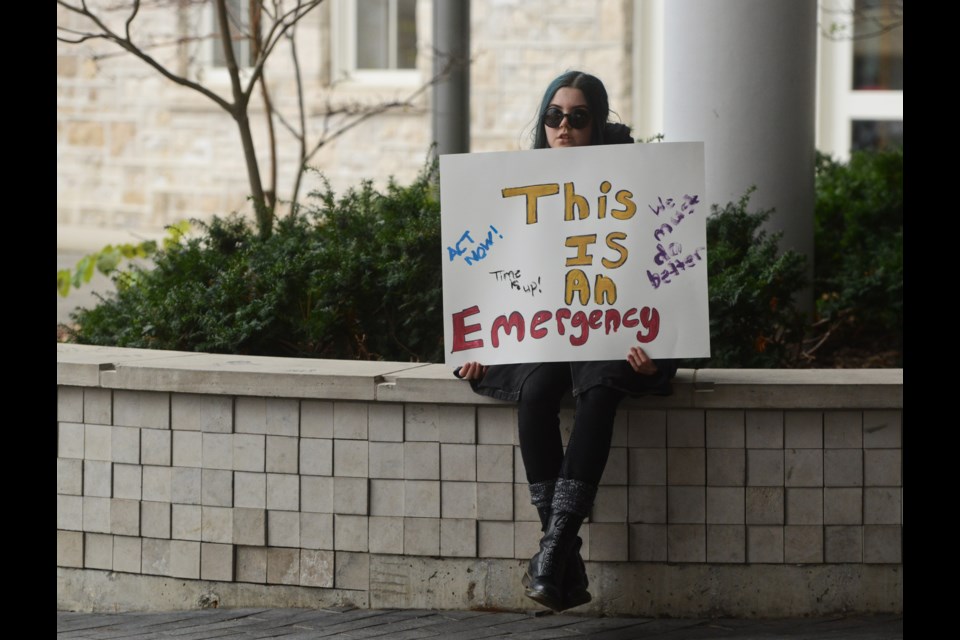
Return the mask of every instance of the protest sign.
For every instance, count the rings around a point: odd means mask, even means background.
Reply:
[[[456,366],[471,360],[485,364],[624,359],[631,345],[639,345],[653,358],[709,357],[709,332],[705,219],[709,211],[704,195],[704,152],[702,143],[665,143],[599,146],[508,152],[445,155],[440,157],[444,321],[446,363]]]

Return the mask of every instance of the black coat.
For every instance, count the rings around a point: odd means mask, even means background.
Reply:
[[[571,362],[572,395],[576,396],[592,387],[604,386],[620,390],[631,396],[656,395],[670,395],[672,391],[671,381],[678,369],[676,360],[661,360],[655,361],[659,371],[651,376],[635,373],[625,358],[617,361],[593,361]],[[475,392],[502,400],[519,401],[524,381],[541,363],[491,365],[482,379],[469,381]],[[604,144],[616,144],[633,143],[629,127],[618,123],[606,123],[604,127]]]
[[[670,395],[672,391],[671,380],[676,374],[678,363],[674,360],[655,360],[658,370],[654,375],[644,375],[635,373],[625,358],[624,360],[570,362],[571,378],[573,382],[572,393],[576,396],[592,387],[603,386],[620,390],[631,396],[656,395]],[[490,366],[483,378],[478,381],[472,379],[471,384],[474,391],[480,394],[507,401],[518,401],[521,395],[523,385],[528,376],[539,367],[541,363],[523,363],[519,364],[497,365]]]

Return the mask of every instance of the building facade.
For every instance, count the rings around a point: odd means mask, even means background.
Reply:
[[[235,121],[209,97],[169,81],[142,61],[101,40],[88,40],[78,45],[58,41],[57,194],[58,246],[70,246],[93,231],[120,231],[131,239],[162,232],[164,226],[186,218],[203,219],[249,209],[247,172]],[[300,142],[291,131],[300,128],[298,84],[301,88],[307,149],[319,145],[300,195],[327,182],[339,195],[362,180],[409,182],[431,158],[431,82],[434,66],[431,28],[434,0],[326,0],[296,25],[294,38],[281,40],[265,69],[269,98],[277,114],[268,128],[262,92],[253,92],[249,110],[261,173],[267,189],[271,183],[270,137],[276,141],[276,193],[281,202],[290,200],[299,164]],[[471,1],[470,146],[476,152],[529,148],[531,128],[542,91],[552,78],[568,69],[581,69],[603,78],[616,117],[633,126],[637,139],[672,135],[664,129],[664,60],[671,47],[690,46],[683,33],[666,33],[668,10],[663,0],[475,0]],[[818,13],[816,104],[816,147],[839,158],[860,146],[902,143],[902,0],[822,0]],[[143,8],[134,20],[133,38],[165,67],[229,100],[232,93],[222,54],[217,51],[212,3],[182,1]],[[241,66],[252,60],[251,43],[242,37],[248,21],[247,0],[229,0],[238,25],[234,49]],[[73,37],[90,29],[88,21],[58,6],[58,36]],[[125,13],[107,12],[108,25],[124,26]]]

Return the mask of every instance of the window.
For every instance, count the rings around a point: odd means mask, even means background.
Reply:
[[[842,160],[853,150],[884,148],[903,145],[903,0],[820,0],[821,21],[819,115],[817,148]]]
[[[253,11],[250,0],[226,0],[226,6],[231,35],[233,53],[238,66],[242,68],[252,66],[254,61],[253,49],[249,35],[249,26],[251,22],[251,11]],[[211,6],[212,23],[213,27],[211,31],[212,63],[215,68],[226,68],[226,59],[220,37],[219,26],[215,6]]]
[[[852,82],[851,89],[855,92],[903,91],[903,31],[902,26],[903,0],[855,0],[852,29],[853,53]],[[854,117],[851,122],[851,150],[879,149],[903,144],[903,120],[859,119]],[[861,93],[866,100],[870,97]]]
[[[416,61],[416,0],[356,0],[356,68],[385,70],[394,69],[414,69]]]
[[[856,0],[853,21],[853,67],[852,90],[903,90],[903,51],[902,0]]]
[[[851,151],[866,150],[873,150],[903,146],[903,120],[853,120],[851,128]]]
[[[334,11],[335,65],[337,77],[373,83],[391,83],[412,81],[419,77],[416,70],[417,56],[417,0],[341,0],[333,5]]]

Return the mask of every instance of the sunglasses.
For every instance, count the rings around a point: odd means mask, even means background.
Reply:
[[[587,126],[590,122],[590,114],[588,110],[584,108],[576,108],[570,113],[565,113],[560,109],[556,107],[550,107],[545,113],[543,117],[543,121],[546,126],[553,129],[559,128],[565,116],[570,127],[578,130]]]

